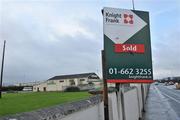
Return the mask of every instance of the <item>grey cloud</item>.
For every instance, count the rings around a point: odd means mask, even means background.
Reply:
[[[2,30],[3,35],[1,39],[7,39],[7,47],[5,69],[5,81],[16,82],[22,82],[42,80],[48,79],[54,75],[74,73],[85,72],[96,72],[96,70],[100,68],[100,58],[101,60],[100,54],[101,46],[100,42],[93,40],[87,38],[80,33],[76,36],[72,38],[71,36],[59,36],[55,33],[51,33],[56,40],[54,41],[48,41],[48,31],[45,31],[44,34],[39,34],[39,36],[35,36],[42,32],[41,29],[26,29],[24,25],[15,21],[10,20],[3,23],[3,28],[3,32]],[[38,32],[35,34],[33,33]]]
[[[15,4],[13,3],[9,6],[4,6],[3,11],[2,20],[0,24],[0,31],[1,35],[0,38],[0,49],[5,38],[7,41],[7,46],[5,66],[5,75],[4,81],[13,83],[14,82],[23,82],[39,80],[45,80],[55,75],[64,74],[78,73],[83,72],[96,72],[101,70],[101,57],[100,53],[103,46],[102,23],[102,18],[100,10],[102,6],[100,4],[96,7],[92,7],[92,2],[90,8],[88,8],[88,4],[80,4],[81,7],[86,6],[83,8],[78,8],[80,3],[77,3],[77,5],[71,9],[67,8],[75,5],[69,4],[69,3],[64,6],[59,3],[55,4],[51,3],[49,6],[48,2],[42,4],[38,3],[38,4],[29,2],[27,5],[25,2],[22,4],[17,3]],[[153,27],[152,41],[157,40],[152,43],[153,53],[153,64],[154,68],[155,78],[159,78],[174,75],[179,75],[180,67],[180,62],[179,53],[180,49],[179,44],[179,37],[180,31],[178,28],[179,26],[175,29],[162,30],[158,25],[160,25],[155,17],[153,22],[158,24],[151,24]],[[79,25],[87,33],[95,37],[88,37],[80,31],[74,31],[77,33],[73,36],[68,34],[62,34],[58,29],[62,25],[60,20],[64,20],[63,25],[69,24],[66,20],[70,20],[72,22]],[[79,13],[77,16],[71,11]],[[153,34],[157,32],[163,30],[158,34]],[[53,29],[55,25],[57,29]],[[61,10],[68,10],[62,12]],[[161,16],[159,16],[160,21],[161,20]],[[24,6],[23,9],[20,7]],[[2,52],[1,48],[0,55]],[[158,9],[153,9],[156,11]],[[167,28],[166,26],[163,28]]]
[[[156,38],[159,39],[159,43],[158,41],[153,47],[156,49],[153,49],[154,67],[155,74],[157,78],[159,78],[171,76],[180,76],[180,55],[179,57],[180,49],[180,45],[179,38],[180,30],[176,29],[171,30],[173,29],[166,30],[165,33],[160,34],[159,37]]]

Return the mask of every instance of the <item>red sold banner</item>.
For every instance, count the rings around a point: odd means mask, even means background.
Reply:
[[[144,53],[145,51],[144,44],[115,44],[114,47],[115,47],[114,52],[119,53],[127,52],[138,53]]]

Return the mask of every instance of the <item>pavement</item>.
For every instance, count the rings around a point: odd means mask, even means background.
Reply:
[[[168,86],[158,85],[152,84],[150,88],[146,103],[145,108],[144,120],[180,120],[180,90],[176,90],[174,86]]]

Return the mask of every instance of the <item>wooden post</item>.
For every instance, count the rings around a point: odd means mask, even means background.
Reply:
[[[144,93],[145,92],[144,89],[143,84],[141,84],[142,97],[142,101],[143,105],[142,108],[142,112],[145,112],[145,107],[143,106],[145,106]]]
[[[109,116],[108,101],[108,90],[106,78],[105,65],[105,59],[104,54],[104,50],[101,51],[102,59],[102,72],[104,85],[103,94],[104,108],[104,120],[109,120]]]
[[[126,120],[125,109],[124,102],[125,104],[124,97],[125,84],[122,84],[121,82],[119,90],[121,95],[121,99],[122,111],[122,116],[123,120]]]
[[[4,63],[5,49],[6,40],[4,40],[3,53],[2,60],[1,73],[0,86],[0,98],[2,98],[2,87],[3,75]]]

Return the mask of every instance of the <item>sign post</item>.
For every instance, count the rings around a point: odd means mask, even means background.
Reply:
[[[107,82],[112,83],[152,83],[153,81],[152,59],[151,52],[150,32],[149,23],[149,13],[144,11],[121,9],[105,7],[103,10],[104,16],[103,14],[103,18],[104,46],[104,54],[106,62],[105,63],[105,70],[106,78]]]
[[[103,77],[103,82],[104,86],[102,87],[104,87],[103,94],[104,108],[104,120],[109,120],[109,114],[108,99],[108,90],[106,78],[106,74],[104,70],[105,70],[105,63],[104,50],[101,51],[102,59],[102,71],[103,75],[102,73]]]

